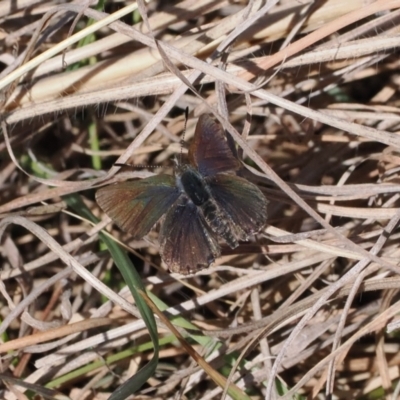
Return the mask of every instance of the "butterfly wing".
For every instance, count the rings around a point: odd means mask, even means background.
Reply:
[[[234,156],[228,145],[222,126],[211,118],[207,113],[200,116],[196,126],[194,138],[189,148],[188,155],[190,163],[198,169],[203,176],[213,175],[222,172],[239,170],[240,165],[239,161]]]
[[[146,235],[157,222],[169,209],[180,196],[180,191],[176,186],[175,177],[163,174],[140,180],[120,183],[101,188],[96,193],[96,201],[105,213],[123,230],[131,234],[135,239],[139,239]]]
[[[219,255],[220,251],[217,241],[211,232],[198,208],[186,196],[182,196],[167,213],[161,229],[159,239],[162,258],[172,272],[177,272],[185,275],[194,273],[209,266]]]
[[[219,174],[206,179],[211,191],[212,195],[219,207],[229,218],[233,223],[233,227],[239,239],[247,240],[249,236],[258,232],[265,226],[267,218],[267,200],[257,186],[245,179],[236,175],[224,174]]]

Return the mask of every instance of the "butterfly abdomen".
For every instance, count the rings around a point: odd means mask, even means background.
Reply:
[[[208,201],[204,202],[201,206],[202,212],[205,219],[212,231],[221,236],[231,248],[235,248],[238,246],[238,242],[231,228],[230,222],[220,210],[215,202],[211,197]]]

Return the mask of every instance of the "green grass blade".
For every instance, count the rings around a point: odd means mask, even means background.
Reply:
[[[153,314],[141,296],[138,292],[140,290],[145,291],[145,288],[134,266],[124,250],[122,250],[118,244],[104,234],[100,232],[99,235],[101,239],[106,245],[116,265],[120,271],[134,298],[137,307],[148,329],[154,348],[154,354],[151,360],[131,378],[122,385],[110,396],[109,400],[123,400],[130,395],[137,391],[149,378],[153,376],[158,364],[159,352],[159,347],[157,327]],[[98,222],[91,212],[81,200],[78,195],[72,195],[63,197],[69,207],[82,216],[93,222]]]

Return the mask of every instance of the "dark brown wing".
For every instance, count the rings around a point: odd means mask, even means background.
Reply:
[[[162,258],[172,272],[177,272],[185,275],[194,273],[209,266],[220,254],[220,250],[217,242],[207,225],[198,209],[186,196],[182,196],[168,212],[161,228],[159,239]]]
[[[230,218],[232,222],[243,230],[248,237],[258,232],[265,226],[267,218],[267,200],[257,186],[245,179],[236,175],[220,174],[206,179],[209,185],[212,195],[221,210]],[[247,240],[247,238],[239,238]]]
[[[230,149],[226,140],[223,128],[220,124],[215,121],[206,113],[200,116],[196,126],[194,138],[189,148],[188,156],[191,164],[196,167],[203,176],[214,175],[221,172],[234,171],[240,168],[240,162],[235,158]]]
[[[131,234],[135,239],[139,239],[146,235],[157,222],[171,207],[180,195],[180,191],[176,186],[175,177],[167,175],[157,175],[145,179],[134,181],[115,184],[99,189],[96,193],[96,201],[105,213],[123,230]]]

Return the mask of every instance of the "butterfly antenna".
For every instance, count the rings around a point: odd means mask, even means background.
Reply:
[[[138,169],[151,169],[162,168],[162,166],[160,165],[152,165],[134,164],[115,163],[114,162],[114,166],[121,167],[128,167],[133,169],[137,168]]]
[[[185,142],[185,136],[187,124],[189,111],[189,107],[186,107],[185,112],[185,119],[184,126],[182,134],[182,138],[180,142],[181,146],[180,153],[180,158],[179,163],[182,164],[183,146]]]

